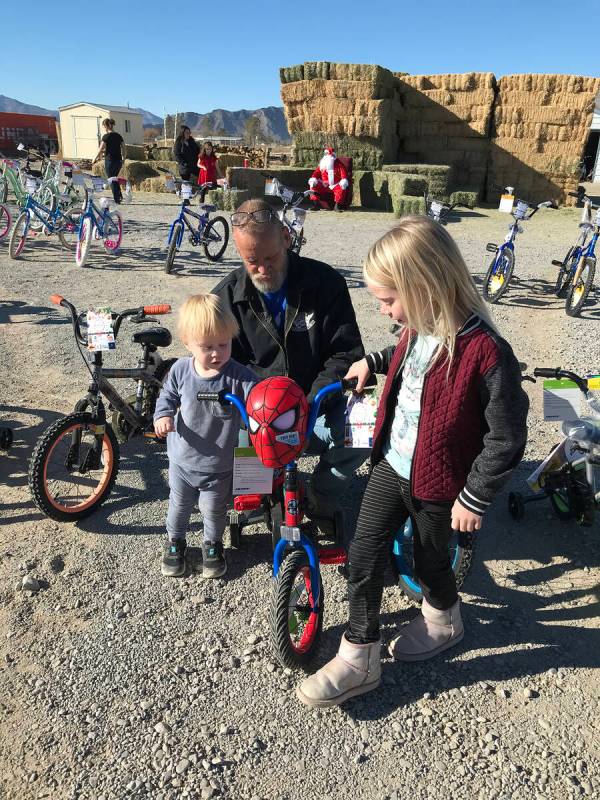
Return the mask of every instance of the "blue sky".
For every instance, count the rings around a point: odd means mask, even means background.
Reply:
[[[600,75],[600,60],[597,56],[597,3],[584,0],[572,4],[565,0],[510,0],[387,2],[372,0],[320,3],[298,0],[271,2],[228,0],[206,4],[185,0],[102,0],[87,2],[27,0],[26,5],[6,0],[0,16],[4,33],[0,56],[0,94],[49,108],[81,100],[143,107],[161,116],[165,110],[206,112],[215,108],[236,109],[280,105],[278,67],[308,60],[372,63],[413,74],[488,70],[498,75],[526,72],[549,72]]]

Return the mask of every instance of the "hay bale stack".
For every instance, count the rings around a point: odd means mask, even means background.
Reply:
[[[295,165],[315,165],[320,160],[324,146],[333,145],[339,154],[352,157],[356,169],[379,169],[385,161],[396,159],[397,139],[395,125],[399,108],[393,73],[377,65],[341,64],[325,62],[305,62],[301,70],[293,67],[281,69],[282,84],[281,91],[288,128],[295,140],[295,146],[292,153]]]
[[[236,210],[242,203],[251,198],[251,194],[248,190],[230,189],[223,190],[219,188],[208,191],[205,196],[205,203],[216,205],[219,210],[232,212]]]
[[[528,74],[505,76],[499,80],[488,178],[487,199],[496,202],[502,188],[508,185],[514,186],[518,195],[532,202],[554,199],[561,203],[571,204],[576,201],[568,197],[568,192],[576,191],[579,179],[579,167],[591,122],[595,99],[600,89],[600,79],[580,76]]]
[[[386,172],[408,176],[420,177],[426,181],[426,187],[430,195],[441,200],[448,200],[451,192],[451,188],[456,182],[454,167],[450,165],[420,164],[392,164],[384,166],[383,170]],[[404,191],[400,194],[410,194]]]
[[[411,157],[423,162],[454,164],[456,184],[461,188],[483,193],[489,149],[489,136],[496,86],[496,82],[492,73],[470,73],[463,74],[421,75],[396,75],[396,82],[402,105],[397,127],[399,138],[399,152],[401,157]]]
[[[164,182],[164,173],[158,172],[157,166],[165,169],[177,177],[178,173],[178,166],[176,162],[172,161],[132,161],[126,160],[120,174],[129,180],[134,188],[139,189],[141,183],[147,179],[152,178],[161,178]]]
[[[142,145],[125,144],[125,155],[126,159],[138,161],[142,161],[146,160],[146,154],[144,146]]]
[[[229,167],[227,171],[227,179],[230,186],[236,189],[249,191],[251,197],[263,197],[266,179],[261,169],[237,167]],[[285,185],[295,190],[304,191],[308,188],[308,180],[313,170],[306,168],[282,167],[280,168],[269,168],[269,174],[275,176]]]

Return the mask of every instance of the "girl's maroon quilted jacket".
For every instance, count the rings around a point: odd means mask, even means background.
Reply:
[[[411,486],[413,495],[419,500],[445,502],[457,500],[472,512],[483,514],[497,492],[506,482],[523,455],[527,433],[528,398],[522,388],[520,368],[509,344],[481,318],[472,315],[457,335],[453,360],[449,372],[446,359],[441,355],[429,369],[424,379],[417,438],[411,468]],[[383,446],[389,437],[402,378],[402,369],[407,349],[412,347],[416,337],[401,336],[397,346],[366,356],[371,371],[388,375],[378,409],[371,460],[374,466],[383,456]]]

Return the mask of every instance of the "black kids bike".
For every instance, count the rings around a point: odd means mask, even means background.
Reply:
[[[109,496],[117,477],[120,457],[119,444],[139,436],[156,439],[153,428],[153,414],[160,389],[175,359],[162,360],[157,349],[169,346],[172,340],[170,331],[163,327],[147,327],[135,332],[131,339],[143,349],[136,369],[104,369],[102,350],[85,355],[82,348],[88,345],[88,338],[81,333],[87,312],[78,313],[74,305],[60,295],[52,295],[50,301],[67,309],[71,316],[75,340],[91,377],[87,395],[75,405],[74,412],[56,421],[38,439],[31,458],[29,472],[29,487],[36,506],[47,516],[58,521],[75,521],[91,515]],[[171,312],[171,305],[161,304],[138,307],[111,314],[113,335],[115,342],[122,322],[127,318],[136,323],[157,322],[151,317]],[[106,378],[129,378],[137,382],[136,393],[123,398]],[[103,396],[113,417],[108,421]]]

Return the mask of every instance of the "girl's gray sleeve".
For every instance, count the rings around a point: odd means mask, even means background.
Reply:
[[[369,353],[365,356],[370,370],[372,374],[387,374],[391,359],[395,349],[395,345],[391,345],[378,352]]]
[[[180,393],[178,385],[179,370],[176,363],[171,369],[158,397],[155,409],[154,420],[164,417],[174,417],[180,405]]]

